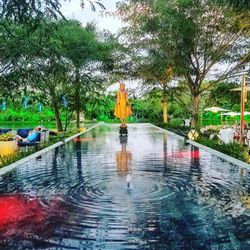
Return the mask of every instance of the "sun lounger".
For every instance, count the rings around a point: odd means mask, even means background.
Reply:
[[[49,140],[49,135],[50,131],[48,130],[43,130],[38,133],[38,136],[35,141],[30,142],[28,141],[23,141],[18,142],[18,144],[20,147],[24,147],[26,148],[34,146],[37,150],[41,144],[44,144],[48,142]],[[29,133],[32,129],[19,129],[18,131],[17,129],[17,134],[23,138],[27,138]]]

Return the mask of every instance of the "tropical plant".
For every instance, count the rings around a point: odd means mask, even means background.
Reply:
[[[0,135],[0,141],[13,141],[14,140],[14,136],[13,133],[9,132],[5,133]]]
[[[206,146],[219,151],[226,154],[231,156],[235,158],[243,161],[249,163],[249,157],[248,150],[246,146],[235,142],[229,143],[228,144],[218,141],[214,140],[210,140],[204,137],[200,137],[199,139],[198,137],[198,142]]]

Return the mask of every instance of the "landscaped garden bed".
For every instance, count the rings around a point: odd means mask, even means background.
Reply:
[[[38,148],[36,147],[30,147],[17,151],[16,152],[16,147],[14,148],[12,144],[18,145],[15,141],[11,140],[3,141],[0,142],[0,145],[6,143],[8,144],[11,143],[11,147],[7,147],[9,146],[5,144],[5,149],[6,147],[10,148],[8,150],[9,153],[0,157],[0,168],[1,168],[17,161],[38,151],[48,147],[54,144],[74,135],[80,132],[82,132],[82,130],[78,129],[74,129],[64,132],[58,132],[54,131],[50,134],[50,138],[49,141],[43,144],[40,144]],[[14,151],[11,149],[15,149]]]
[[[207,130],[205,133],[198,130],[199,135],[200,135],[196,141],[201,144],[208,147],[216,150],[222,153],[226,154],[239,160],[243,161],[247,163],[250,163],[249,151],[248,147],[237,142],[225,143],[219,140],[219,138],[215,136],[212,140],[208,137],[216,131],[211,130]],[[191,129],[191,128],[183,126],[173,126],[169,124],[164,124],[159,126],[163,128],[182,136],[188,139],[188,133]]]

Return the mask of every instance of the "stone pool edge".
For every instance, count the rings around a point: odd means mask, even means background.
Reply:
[[[192,145],[208,152],[218,157],[231,163],[240,167],[244,167],[250,169],[250,164],[247,163],[230,156],[226,154],[225,154],[213,149],[201,144],[194,141],[188,139],[186,142]],[[149,123],[151,125],[157,128],[162,131],[166,132],[170,135],[177,137],[177,138],[182,140],[185,141],[185,139],[184,137],[167,130],[159,127],[153,124]]]
[[[34,153],[13,163],[4,167],[0,169],[0,176],[1,176],[13,170],[20,165],[40,156],[52,150],[53,149],[65,144],[66,143],[67,143],[73,139],[83,134],[96,127],[100,125],[101,124],[97,124],[93,126],[86,130],[76,134],[63,140],[56,143],[52,145]]]

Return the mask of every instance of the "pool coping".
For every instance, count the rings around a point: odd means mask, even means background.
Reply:
[[[166,129],[161,128],[153,124],[149,123],[151,125],[157,128],[162,131],[166,132],[170,135],[177,137],[177,138],[187,142],[188,143],[192,145],[208,152],[218,157],[231,163],[240,167],[244,167],[250,169],[250,164],[247,163],[230,156],[226,154],[220,152],[216,150],[201,144],[192,140],[185,140],[185,138]]]
[[[93,126],[86,130],[69,137],[54,144],[50,146],[36,152],[15,162],[0,169],[0,176],[1,176],[13,170],[20,165],[23,164],[48,152],[55,148],[56,148],[65,144],[77,137],[100,125],[101,124],[97,124]]]

